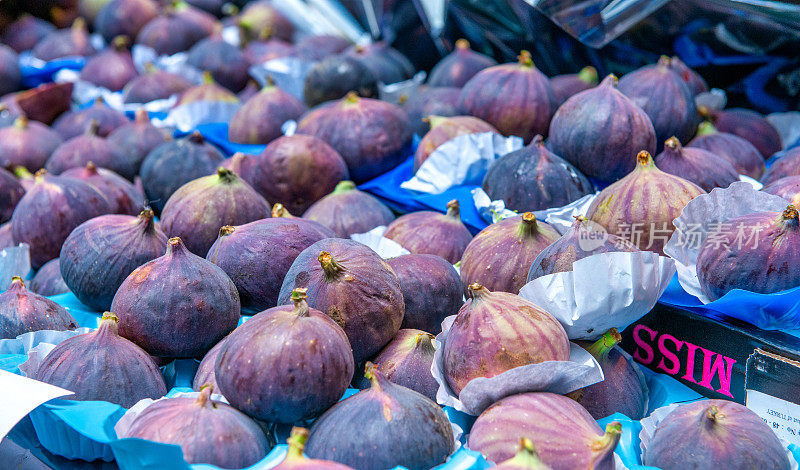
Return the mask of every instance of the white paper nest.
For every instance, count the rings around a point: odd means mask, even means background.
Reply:
[[[22,364],[19,367],[22,376],[32,377],[47,354],[61,342],[69,338],[86,333],[91,332],[91,328],[82,327],[77,329],[64,331],[48,330],[40,330],[23,334],[14,339],[6,339],[0,340],[0,354],[12,354],[27,355],[28,359]]]
[[[383,259],[389,259],[404,255],[410,254],[410,252],[395,241],[384,237],[383,236],[387,228],[386,226],[379,226],[365,233],[356,234],[352,234],[350,238],[367,246],[377,253]]]

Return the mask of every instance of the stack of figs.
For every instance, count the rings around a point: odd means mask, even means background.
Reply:
[[[615,469],[615,448],[633,438],[622,421],[596,422],[617,413],[639,421],[650,413],[648,382],[638,364],[620,347],[621,333],[603,328],[592,341],[571,341],[556,315],[518,295],[528,281],[572,270],[574,262],[599,253],[651,251],[662,255],[677,218],[692,199],[734,184],[742,175],[761,180],[764,192],[785,199],[785,210],[744,215],[730,223],[762,227],[753,250],[706,241],[699,249],[697,271],[702,292],[713,301],[738,288],[766,295],[800,286],[800,150],[783,148],[781,136],[764,116],[746,109],[712,109],[694,104],[709,85],[677,57],[666,57],[621,76],[602,75],[592,66],[548,78],[525,50],[513,62],[500,63],[462,38],[430,71],[427,82],[390,102],[381,93],[385,86],[415,79],[416,66],[388,42],[357,44],[336,35],[309,36],[282,10],[285,2],[201,0],[84,0],[59,3],[60,28],[29,15],[7,20],[0,55],[0,249],[27,243],[33,271],[0,280],[0,336],[5,340],[45,329],[63,338],[28,376],[72,391],[69,401],[105,401],[129,408],[144,399],[123,435],[178,446],[186,462],[241,469],[259,463],[292,428],[281,469],[429,469],[445,463],[462,444],[504,469]],[[644,463],[662,468],[790,468],[783,445],[754,413],[735,403],[712,400],[681,405],[660,422],[643,455]],[[460,136],[482,133],[521,137],[526,146],[492,160],[477,182],[490,198],[516,214],[477,230],[472,198],[425,198],[430,209],[410,212],[369,189],[402,183],[395,177],[431,167],[438,148]],[[605,378],[600,382],[562,394],[539,391],[497,394],[460,438],[441,403],[501,375],[509,377],[526,367],[562,365],[578,354],[593,355]],[[22,91],[17,54],[29,52],[40,61],[85,57],[80,80],[119,96],[70,109],[72,85],[50,84]],[[238,107],[229,122],[175,134],[147,110],[173,105],[195,110],[214,102]],[[286,90],[277,76],[257,85],[250,70],[275,58],[309,65],[305,80]],[[134,64],[134,46],[163,57],[181,53],[192,72]],[[193,396],[168,396],[172,361],[192,372]],[[541,213],[594,197],[566,230]],[[371,232],[408,252],[388,259],[350,236]],[[590,247],[582,241],[602,231],[604,238]],[[122,112],[118,103],[137,109],[133,117]]]

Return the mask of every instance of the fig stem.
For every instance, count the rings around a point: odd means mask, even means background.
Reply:
[[[349,104],[353,104],[359,102],[359,98],[358,94],[354,91],[349,91],[344,98],[344,102]]]
[[[20,276],[16,275],[13,275],[11,281],[11,287],[13,287],[17,286],[25,289],[25,285],[23,280]]]
[[[24,130],[28,127],[29,121],[27,117],[25,116],[20,116],[15,119],[15,120],[13,124],[16,129],[20,130]]]
[[[459,38],[455,43],[455,46],[457,50],[466,50],[470,49],[470,45],[469,41],[463,38]]]
[[[220,228],[219,236],[226,236],[231,234],[235,232],[235,227],[230,225],[226,225]]]
[[[140,108],[136,110],[135,115],[134,122],[138,124],[149,124],[150,122],[148,113],[144,108]]]
[[[12,168],[13,172],[16,177],[20,179],[34,179],[35,177],[26,167],[17,165]]]
[[[527,68],[533,67],[534,64],[531,55],[529,51],[525,50],[521,50],[521,51],[518,57],[519,64],[524,67],[529,67]]]
[[[800,214],[795,206],[790,204],[782,213],[782,220],[795,227],[800,226]]]
[[[44,178],[47,173],[47,171],[43,168],[38,170],[34,173],[34,178],[35,182],[39,182],[43,181]]]
[[[446,204],[447,209],[446,216],[454,218],[460,220],[460,205],[458,199],[454,199],[450,201]]]
[[[210,401],[210,397],[213,392],[214,387],[212,383],[204,383],[201,388],[200,393],[195,403],[201,407],[205,407]],[[211,402],[212,406],[216,407],[212,400]]]
[[[207,70],[202,72],[202,84],[210,85],[211,84],[215,84],[215,82],[212,75],[210,71]]]
[[[435,347],[433,341],[434,336],[431,334],[426,332],[422,332],[417,334],[414,339],[415,347],[420,349],[424,351],[435,351]]]
[[[711,135],[715,134],[719,132],[713,124],[712,122],[708,121],[702,121],[698,126],[696,137]]]
[[[525,212],[521,217],[521,222],[518,231],[518,235],[522,238],[531,237],[538,233],[538,227],[537,220],[535,216],[532,212]]]
[[[406,103],[408,99],[408,96],[405,94],[401,95],[400,95],[398,99],[398,104],[402,106],[402,105]]]
[[[142,226],[143,232],[151,232],[155,229],[154,214],[153,210],[148,207],[142,210],[138,216],[139,222]]]
[[[286,460],[294,460],[305,459],[302,453],[303,453],[309,434],[309,430],[301,427],[293,427],[290,436],[287,440],[288,447]]]
[[[650,153],[645,150],[641,150],[637,155],[637,170],[642,169],[652,169],[656,168],[654,162]]]
[[[205,140],[203,136],[201,135],[199,131],[194,131],[193,133],[189,135],[187,139],[191,142],[196,144],[199,145],[204,144]]]
[[[423,118],[422,121],[428,123],[431,129],[440,125],[447,121],[448,118],[446,117],[435,115],[431,115]]]
[[[307,302],[307,288],[296,288],[292,291],[291,298],[294,305],[294,313],[299,317],[308,317],[310,309]]]
[[[674,136],[671,137],[665,141],[665,147],[670,149],[674,151],[679,151],[682,147],[680,141]]]
[[[597,359],[606,358],[611,350],[622,340],[621,336],[616,328],[612,328],[605,333],[595,342],[587,348],[587,351]]]
[[[364,377],[370,381],[371,387],[380,390],[382,389],[379,378],[380,374],[379,370],[377,365],[369,361],[367,361],[365,365],[365,370]]]
[[[669,56],[663,55],[658,59],[657,65],[660,67],[670,67],[672,60]]]
[[[113,49],[117,52],[124,52],[127,48],[130,42],[127,36],[123,35],[115,36],[112,41],[112,45]]]
[[[332,254],[326,251],[322,251],[318,256],[318,261],[319,261],[324,272],[326,278],[331,279],[336,277],[340,273],[346,270],[346,268],[337,262],[332,255]]]
[[[468,286],[469,290],[473,299],[478,299],[490,293],[490,291],[479,283],[473,283]]]
[[[608,424],[605,429],[605,434],[595,439],[591,445],[592,450],[599,452],[603,452],[598,456],[601,457],[608,453],[613,452],[619,442],[622,431],[621,422],[615,421]]]
[[[335,188],[332,194],[340,194],[351,191],[355,190],[356,186],[354,182],[349,180],[345,180],[338,183]]]
[[[587,66],[578,71],[578,78],[582,81],[587,84],[593,85],[597,85],[599,81],[599,76],[597,70],[592,66]]]
[[[271,216],[274,218],[293,218],[292,214],[280,203],[276,203],[271,210]]]
[[[86,135],[95,136],[99,135],[98,134],[99,126],[99,122],[95,119],[91,119],[88,126],[86,131]]]
[[[235,181],[237,178],[234,172],[224,167],[217,167],[217,176],[220,178],[221,182],[229,184]]]
[[[119,320],[117,316],[113,313],[109,311],[105,311],[102,316],[97,330],[98,333],[104,332],[109,332],[115,335],[118,335],[118,326]]]
[[[611,86],[612,88],[616,88],[618,83],[618,79],[616,75],[612,74],[607,75],[600,84],[600,86]]]
[[[510,463],[513,468],[523,468],[533,470],[545,470],[550,468],[545,463],[541,461],[532,441],[526,437],[522,437],[520,440],[519,450],[517,454],[506,462]]]
[[[173,237],[168,240],[167,246],[166,255],[174,255],[178,253],[181,253],[185,250],[184,245],[180,237]]]

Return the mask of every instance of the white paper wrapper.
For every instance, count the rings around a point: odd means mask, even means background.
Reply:
[[[740,174],[739,177],[739,181],[745,182],[749,184],[756,190],[760,190],[763,188],[763,184],[757,180],[745,175]]]
[[[29,359],[19,366],[23,376],[29,377],[37,370],[39,365],[46,355],[58,344],[66,339],[93,331],[89,328],[79,328],[75,330],[60,331],[50,330],[42,330],[23,334],[14,339],[6,339],[0,340],[0,354],[12,354],[29,355]]]
[[[276,86],[304,102],[304,96],[303,89],[306,77],[308,73],[317,63],[310,61],[294,57],[283,57],[268,61],[262,64],[252,66],[249,70],[251,76],[263,87],[268,84],[268,77],[271,77]]]
[[[438,147],[420,167],[412,179],[401,184],[404,189],[431,194],[439,194],[454,186],[469,184],[480,185],[491,163],[501,156],[523,147],[523,140],[515,136],[507,138],[494,133],[487,132],[462,135],[448,141]]]
[[[574,221],[574,216],[581,215],[585,215],[589,207],[598,193],[593,193],[585,196],[565,206],[536,211],[533,212],[537,219],[544,221],[550,224],[561,234],[565,233]],[[516,212],[505,208],[505,204],[503,200],[491,200],[482,188],[476,188],[472,190],[473,200],[478,211],[482,219],[490,224],[501,220],[520,215]]]
[[[709,231],[719,224],[743,215],[765,211],[782,212],[788,205],[787,201],[780,197],[755,190],[748,182],[735,182],[727,188],[716,188],[707,194],[696,197],[687,204],[680,216],[673,221],[676,229],[663,250],[666,254],[675,260],[679,281],[684,290],[706,304],[711,301],[702,292],[697,276],[696,265],[699,250]]]
[[[600,253],[578,260],[573,265],[573,271],[550,274],[528,282],[520,291],[520,296],[538,305],[558,319],[571,339],[594,340],[613,327],[621,331],[650,311],[666,288],[675,272],[675,260],[649,251]]]
[[[483,220],[488,223],[494,223],[511,217],[520,216],[517,212],[505,208],[505,204],[503,200],[492,200],[482,188],[478,187],[471,191],[476,209]]]
[[[426,72],[422,71],[414,75],[411,79],[391,84],[387,84],[379,83],[379,97],[381,100],[397,104],[401,96],[412,96],[419,88],[424,83],[427,76]]]
[[[0,288],[3,292],[9,287],[12,277],[16,275],[25,278],[31,269],[29,244],[23,243],[17,246],[0,249]]]
[[[765,117],[777,130],[781,138],[783,148],[785,149],[794,144],[800,141],[800,112],[796,111],[790,111],[792,112],[778,113],[774,113]]]
[[[223,28],[221,32],[221,36],[224,41],[236,47],[240,47],[241,41],[239,32],[239,28],[235,25],[231,25]]]
[[[183,397],[196,399],[200,394],[200,392],[179,392],[155,400],[147,398],[139,401],[130,408],[120,419],[115,425],[114,429],[119,439],[125,438],[134,420],[148,407],[152,404],[159,401]],[[228,403],[224,396],[212,393],[210,397],[213,400]]]
[[[491,378],[478,378],[471,380],[457,396],[448,385],[444,377],[443,368],[443,347],[446,342],[448,333],[456,316],[446,317],[442,323],[443,330],[435,339],[436,350],[431,368],[432,374],[439,384],[436,397],[439,404],[452,407],[459,411],[476,416],[492,404],[505,397],[516,394],[536,391],[563,394],[585,387],[604,380],[603,372],[594,357],[578,345],[570,343],[570,361],[550,361],[518,367]]]
[[[167,113],[174,105],[177,102],[178,96],[174,95],[167,99],[157,100],[147,103],[125,103],[121,91],[114,92],[102,87],[97,86],[91,83],[80,79],[78,72],[69,69],[65,69],[60,71],[55,75],[54,80],[59,83],[69,82],[74,84],[72,97],[74,102],[80,105],[90,103],[100,98],[103,100],[106,105],[120,112],[135,112],[139,109],[144,109],[149,112],[162,112]]]
[[[411,253],[395,241],[384,237],[383,236],[387,228],[386,226],[378,226],[366,233],[352,234],[350,238],[367,246],[377,253],[384,259],[390,259]]]
[[[151,64],[158,69],[180,75],[195,84],[201,84],[203,81],[203,75],[201,71],[186,63],[188,53],[182,52],[167,56],[159,56],[152,48],[138,44],[133,46],[131,51],[134,64],[140,74],[146,73],[147,65]]]
[[[175,128],[183,132],[187,132],[191,131],[202,124],[229,122],[242,104],[238,103],[215,101],[197,101],[172,108],[164,120],[156,119],[152,119],[153,124],[159,127],[168,127]]]

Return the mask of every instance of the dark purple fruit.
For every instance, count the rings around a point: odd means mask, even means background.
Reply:
[[[469,42],[465,39],[459,39],[455,42],[455,50],[443,58],[433,67],[427,82],[429,86],[436,87],[462,87],[475,75],[482,70],[489,67],[498,65],[496,61],[490,57],[483,54],[471,51]]]
[[[401,106],[408,115],[412,130],[416,135],[423,136],[430,128],[429,123],[423,120],[428,116],[435,115],[445,117],[450,117],[463,114],[459,106],[460,92],[460,88],[450,87],[438,87],[424,86],[419,88],[416,92],[409,97],[404,95],[400,97]]]
[[[52,128],[65,140],[85,134],[89,129],[91,125],[91,121],[97,121],[98,125],[97,135],[101,137],[106,137],[115,129],[129,122],[124,114],[107,106],[100,98],[92,106],[81,110],[70,111],[61,115],[53,124]]]
[[[192,87],[191,83],[180,75],[158,70],[150,70],[132,80],[123,88],[123,99],[125,103],[147,103],[161,99],[166,99],[174,95],[179,95]]]
[[[135,173],[138,174],[143,161],[149,153],[159,145],[170,139],[162,130],[154,126],[149,119],[147,111],[141,108],[136,111],[134,121],[123,125],[119,127],[109,134],[107,138],[108,142],[116,145],[124,151],[128,157],[128,161],[135,165]]]
[[[94,30],[103,36],[108,44],[117,36],[126,36],[132,41],[146,24],[157,16],[159,12],[159,5],[153,0],[112,0],[100,9],[94,21]]]
[[[675,72],[676,72],[687,85],[694,96],[709,90],[708,86],[704,79],[696,72],[684,64],[677,56],[673,56],[668,66]]]
[[[243,51],[245,57],[251,64],[258,65],[274,59],[285,57],[293,55],[295,51],[295,47],[291,44],[280,39],[274,38],[259,40],[248,42]]]
[[[12,23],[5,28],[2,34],[2,43],[7,45],[19,53],[33,49],[39,41],[55,30],[54,25],[42,19],[33,16],[27,13],[23,13]]]
[[[442,257],[452,264],[457,263],[461,258],[472,237],[468,230],[461,220],[458,200],[453,200],[447,203],[447,214],[431,211],[422,211],[410,213],[400,217],[388,225],[384,236],[395,241],[414,254],[434,254]]]
[[[564,103],[567,99],[576,94],[594,87],[598,85],[598,74],[596,69],[591,66],[586,66],[577,73],[573,74],[566,74],[554,76],[550,78],[550,82],[559,105]]]
[[[120,320],[120,334],[136,343],[153,356],[182,358],[200,357],[236,327],[240,316],[240,304],[235,285],[219,267],[193,254],[185,247],[179,237],[168,240],[166,254],[137,268],[123,281],[112,302],[112,311],[116,312]]]
[[[480,119],[470,116],[462,116],[446,117],[433,115],[426,118],[430,126],[430,130],[424,136],[419,143],[414,160],[414,170],[417,171],[422,164],[440,145],[461,135],[486,132],[499,133],[493,126]]]
[[[782,142],[776,129],[761,115],[755,111],[738,108],[734,108],[723,110],[709,110],[704,108],[700,110],[703,115],[708,117],[717,129],[721,132],[730,133],[746,139],[760,152],[765,160],[782,149]]]
[[[23,280],[18,276],[13,276],[9,288],[4,292],[0,294],[0,338],[7,339],[12,339],[27,332],[43,330],[55,330],[62,331],[75,329],[79,326],[67,310],[54,302],[26,289]]]
[[[203,385],[210,384],[215,390],[219,390],[216,380],[215,371],[216,361],[223,344],[227,337],[220,341],[206,353],[199,365],[194,377],[193,382],[192,389],[198,392],[202,391]]]
[[[179,15],[173,9],[150,20],[141,30],[136,38],[136,44],[152,48],[159,55],[171,55],[188,50],[206,36],[206,31]]]
[[[317,222],[331,229],[338,237],[348,238],[355,233],[364,233],[378,226],[390,224],[395,218],[391,210],[377,199],[369,194],[356,189],[356,185],[351,181],[340,181],[332,192],[311,205],[303,215],[303,218]]]
[[[95,54],[96,50],[92,45],[86,28],[85,21],[81,18],[77,18],[70,28],[56,30],[49,33],[38,42],[32,51],[34,57],[44,61],[50,61],[61,58],[76,56],[83,56],[87,57]]]
[[[204,36],[211,36],[221,32],[222,26],[219,20],[213,15],[184,1],[180,0],[173,2],[172,6],[177,16],[187,21],[202,32]]]
[[[401,329],[390,342],[374,359],[375,366],[383,373],[387,380],[415,391],[435,401],[438,388],[438,383],[431,373],[431,366],[434,358],[435,346],[433,342],[434,336],[424,331],[413,329]]]
[[[761,178],[761,182],[766,185],[768,185],[780,179],[790,176],[800,175],[800,147],[794,147],[794,148],[787,150],[785,154],[775,161]]]
[[[265,87],[252,98],[245,103],[233,116],[230,123],[228,136],[231,142],[250,144],[267,144],[283,135],[281,127],[287,120],[296,120],[307,111],[305,105],[291,95],[271,83]]]
[[[293,427],[290,436],[287,440],[288,448],[286,456],[277,466],[273,467],[274,470],[353,470],[351,467],[327,460],[310,459],[304,456],[303,452],[309,433],[308,429],[296,427]]]
[[[210,72],[216,82],[235,93],[241,90],[246,86],[249,77],[249,63],[242,52],[236,47],[226,42],[221,38],[212,37],[201,40],[189,50],[186,63],[200,70]]]
[[[210,101],[214,101],[234,103],[239,103],[238,97],[228,89],[215,83],[212,73],[206,70],[203,74],[203,83],[189,88],[182,93],[175,107],[195,102]]]
[[[310,60],[321,60],[329,56],[342,52],[351,45],[350,41],[340,36],[330,35],[318,35],[314,36],[307,36],[297,41],[294,47],[296,56]]]
[[[21,73],[19,63],[19,59],[16,52],[12,49],[4,44],[0,44],[0,95],[5,95],[16,91],[21,88]]]
[[[250,2],[243,10],[236,22],[240,29],[240,35],[246,41],[260,38],[266,36],[272,36],[287,41],[292,41],[294,34],[294,25],[281,13],[270,5],[270,0],[259,0],[261,1]]]
[[[764,186],[762,190],[767,193],[776,195],[782,197],[792,203],[796,207],[800,207],[800,174],[779,179],[768,185]]]
[[[97,330],[67,339],[58,344],[42,361],[35,374],[34,379],[72,391],[74,395],[66,397],[75,400],[106,401],[129,408],[144,398],[156,399],[165,395],[167,391],[166,386],[159,370],[152,358],[141,348],[118,334],[118,317],[111,312],[104,313]]]
[[[18,166],[22,166],[33,172],[43,168],[47,160],[62,142],[61,137],[47,126],[37,121],[29,121],[25,116],[20,116],[15,120],[13,125],[0,128],[0,167],[11,168]]]
[[[365,45],[356,45],[352,46],[345,51],[345,54],[355,58],[368,68],[379,82],[386,84],[390,84],[400,82],[411,78],[413,74],[413,67],[407,59],[398,51],[390,47],[384,42],[378,42]]]
[[[59,259],[55,259],[46,263],[38,270],[29,285],[31,291],[43,296],[53,296],[70,292],[69,288],[64,281],[60,271],[60,263]]]
[[[328,57],[316,64],[309,72],[305,79],[303,91],[305,102],[312,107],[325,102],[339,99],[351,92],[365,98],[378,98],[377,78],[369,68],[356,58],[342,54]]]
[[[46,170],[53,174],[60,174],[67,170],[86,166],[90,162],[97,166],[111,170],[130,181],[137,175],[137,164],[129,158],[122,148],[102,137],[98,136],[98,124],[93,119],[85,134],[68,139],[55,150],[45,165]]]
[[[701,148],[691,147],[684,148],[676,137],[671,137],[665,142],[663,151],[655,157],[655,162],[659,169],[666,172],[683,178],[696,184],[709,193],[714,188],[725,188],[734,182],[739,181],[739,175],[737,171],[726,159]]]
[[[108,200],[112,209],[111,212],[116,214],[137,215],[146,205],[143,194],[134,184],[110,170],[103,168],[98,168],[90,161],[83,167],[78,167],[67,170],[61,175],[82,180],[96,187]]]
[[[720,132],[708,120],[699,125],[697,134],[686,147],[701,148],[727,160],[738,173],[757,179],[761,178],[765,170],[764,159],[756,148],[748,141],[734,134]]]
[[[25,194],[25,190],[15,176],[4,169],[0,168],[0,224],[10,220],[16,206]]]
[[[122,90],[124,86],[134,78],[139,75],[134,65],[131,53],[128,49],[130,42],[126,36],[115,37],[111,47],[89,59],[80,74],[80,79],[112,91]]]

